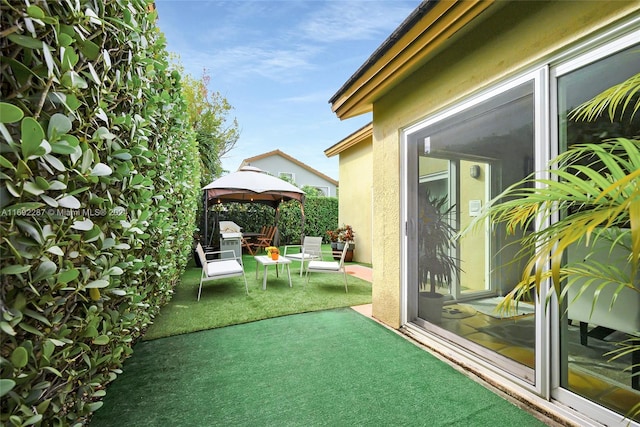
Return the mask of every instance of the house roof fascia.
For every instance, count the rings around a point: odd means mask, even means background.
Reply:
[[[427,62],[430,55],[439,48],[449,39],[495,2],[495,0],[481,0],[447,1],[426,0],[409,16],[338,91],[329,101],[333,112],[342,120],[372,111],[373,102],[417,68]]]
[[[241,162],[241,167],[249,165],[253,162],[277,155],[282,157],[291,162],[320,177],[334,185],[338,187],[338,181],[328,176],[306,164],[285,153],[278,149],[245,159]]]
[[[368,138],[372,137],[373,131],[373,124],[374,123],[370,122],[354,132],[348,136],[332,146],[326,149],[324,152],[327,157],[332,157],[339,154],[344,151],[364,141]]]

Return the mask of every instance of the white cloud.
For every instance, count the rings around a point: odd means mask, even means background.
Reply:
[[[329,2],[325,8],[321,9],[307,21],[300,24],[299,28],[303,36],[310,40],[323,43],[351,40],[368,40],[389,34],[414,8],[404,3],[384,1],[351,1],[341,1]]]
[[[289,97],[278,100],[284,103],[292,103],[301,104],[305,103],[316,104],[320,103],[323,104],[327,103],[327,101],[333,93],[332,91],[328,90],[322,90],[295,96]]]
[[[285,82],[297,79],[305,72],[316,67],[312,61],[314,54],[313,49],[304,46],[290,49],[266,46],[240,45],[213,51],[192,50],[181,53],[181,60],[187,72],[197,77],[201,75],[202,69],[206,68],[211,75],[221,80],[232,80],[237,81],[258,76],[272,80]]]

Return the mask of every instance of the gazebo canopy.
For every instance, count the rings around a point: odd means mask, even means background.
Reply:
[[[304,203],[305,193],[297,187],[281,179],[270,175],[255,167],[245,166],[236,172],[229,174],[217,179],[204,187],[208,204],[213,200],[214,203],[223,202],[233,202],[260,203],[267,204],[276,209],[281,202],[292,200],[297,200],[302,204]]]
[[[205,242],[208,242],[208,223],[207,214],[209,205],[213,203],[238,202],[243,203],[259,203],[269,205],[276,210],[276,226],[279,218],[279,204],[290,200],[300,201],[302,214],[302,230],[304,230],[304,205],[305,193],[297,187],[281,179],[268,174],[256,167],[244,166],[236,172],[220,177],[203,188],[206,202],[205,213],[205,228],[204,232]],[[274,240],[279,241],[278,233]]]

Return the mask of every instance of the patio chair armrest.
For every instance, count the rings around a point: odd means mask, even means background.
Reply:
[[[284,247],[283,256],[286,256],[288,248],[300,248],[300,253],[302,250],[302,245],[285,245]]]
[[[234,250],[232,249],[225,249],[227,250],[222,250],[205,252],[205,255],[211,255],[229,253],[233,254],[233,256],[231,257],[225,258],[223,259],[221,255],[218,259],[208,260],[208,262],[214,262],[218,261],[231,259],[235,259],[239,261],[241,265],[243,265],[243,261],[241,256],[236,255]]]
[[[341,255],[341,251],[324,251],[320,252],[320,260],[324,260],[327,258],[333,260],[335,256],[339,256]]]

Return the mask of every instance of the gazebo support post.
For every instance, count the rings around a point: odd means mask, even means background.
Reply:
[[[207,246],[208,228],[208,199],[207,190],[204,190],[203,204],[204,208],[204,238],[203,242],[201,242],[203,246]]]

